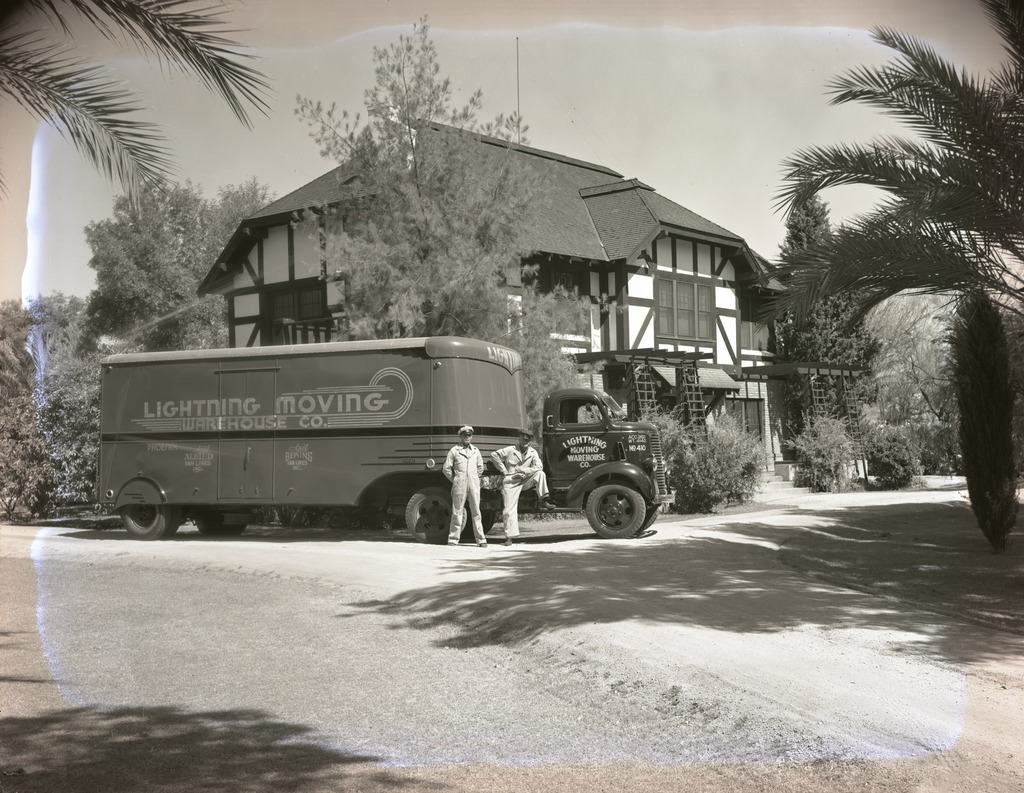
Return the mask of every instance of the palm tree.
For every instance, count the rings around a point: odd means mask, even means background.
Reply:
[[[862,312],[905,290],[958,295],[954,355],[961,426],[960,445],[972,504],[981,529],[995,550],[1002,551],[1018,511],[1012,435],[1013,390],[1010,385],[1003,327],[992,299],[1024,316],[1024,19],[1024,0],[981,0],[1008,54],[1004,67],[986,78],[976,78],[944,60],[927,44],[885,28],[874,29],[874,38],[898,54],[895,60],[879,68],[858,68],[835,80],[833,103],[864,102],[906,123],[916,138],[886,137],[865,145],[839,145],[800,151],[787,161],[780,206],[792,212],[827,187],[856,184],[880,187],[886,197],[874,210],[843,226],[821,244],[795,253],[781,266],[779,275],[790,288],[776,306],[803,316],[826,295],[840,293],[855,297]]]
[[[138,196],[143,185],[163,182],[170,172],[170,161],[158,127],[137,117],[141,108],[134,95],[108,72],[77,57],[67,45],[52,40],[57,29],[70,38],[74,19],[82,20],[111,41],[130,40],[143,53],[190,74],[209,89],[221,96],[241,122],[250,126],[249,109],[267,110],[264,93],[268,86],[260,72],[244,63],[235,43],[216,32],[223,26],[222,10],[215,1],[197,4],[192,0],[22,0],[0,18],[0,89],[41,121],[51,123],[109,178],[120,183],[130,196]]]
[[[1024,308],[1024,51],[1024,0],[982,0],[985,10],[1003,40],[1008,58],[1003,68],[985,78],[976,78],[940,57],[928,44],[886,28],[875,28],[873,38],[896,53],[895,60],[879,68],[856,68],[831,83],[833,105],[860,101],[904,122],[916,137],[884,137],[867,144],[843,144],[799,150],[784,163],[784,186],[779,194],[779,207],[790,213],[824,188],[855,183],[882,189],[886,198],[874,209],[836,230],[830,239],[789,259],[779,273],[792,286],[778,306],[803,314],[826,293],[857,292],[864,310],[908,288],[930,293],[983,291],[1008,298],[1000,301],[1019,312]]]

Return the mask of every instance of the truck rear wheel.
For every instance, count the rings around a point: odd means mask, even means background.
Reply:
[[[182,513],[179,507],[166,504],[135,504],[122,507],[120,511],[122,522],[126,530],[132,538],[140,540],[157,540],[171,536],[177,531],[182,519]]]
[[[585,511],[590,526],[601,538],[612,539],[621,539],[635,536],[643,528],[647,514],[647,507],[642,495],[628,486],[614,483],[600,486],[594,489],[587,500]]]
[[[406,505],[405,516],[407,529],[417,538],[430,544],[446,544],[451,517],[451,503],[450,494],[447,490],[437,487],[428,487],[420,490],[412,495]]]

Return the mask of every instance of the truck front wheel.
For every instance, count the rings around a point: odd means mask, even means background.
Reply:
[[[412,495],[406,505],[405,516],[407,529],[417,538],[430,544],[446,544],[451,517],[451,500],[449,491],[438,487],[428,487],[420,490]]]
[[[647,513],[647,506],[641,494],[631,488],[620,484],[613,483],[597,487],[591,493],[586,503],[586,516],[591,527],[600,537],[608,539],[621,539],[635,536],[643,528]]]
[[[176,532],[182,521],[182,513],[179,507],[166,504],[133,504],[121,508],[120,515],[125,529],[132,538],[140,540],[157,540],[172,536]]]

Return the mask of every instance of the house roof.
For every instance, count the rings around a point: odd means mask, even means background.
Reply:
[[[614,261],[635,257],[658,234],[666,230],[708,237],[750,254],[741,258],[757,275],[764,260],[749,251],[741,237],[655,192],[650,186],[635,179],[624,179],[621,174],[605,166],[439,124],[423,126],[418,134],[444,134],[456,136],[447,140],[465,141],[466,152],[479,159],[478,168],[494,166],[498,157],[514,156],[535,186],[530,216],[522,219],[523,246],[535,254],[548,254],[592,261]],[[199,289],[199,295],[217,291],[218,285],[226,284],[255,241],[254,230],[285,221],[293,214],[307,209],[338,204],[367,195],[353,167],[343,164],[276,200],[241,222]]]
[[[358,173],[349,165],[342,165],[331,170],[319,177],[269,204],[246,220],[261,220],[310,208],[334,204],[346,199],[356,198],[365,195],[358,179]]]

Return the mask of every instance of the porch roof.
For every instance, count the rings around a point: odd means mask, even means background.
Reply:
[[[698,384],[702,389],[713,390],[740,391],[741,387],[728,373],[718,367],[705,366],[697,368]],[[653,365],[652,368],[671,386],[675,387],[677,383],[677,376],[676,367],[672,366]]]
[[[602,351],[597,352],[579,353],[573,356],[578,363],[593,363],[598,362],[613,363],[647,363],[653,365],[675,366],[713,357],[711,353],[675,351],[649,348]]]
[[[741,376],[745,379],[761,380],[795,374],[809,375],[846,376],[855,375],[865,371],[865,367],[816,362],[788,362],[786,363],[749,366],[741,368]]]

